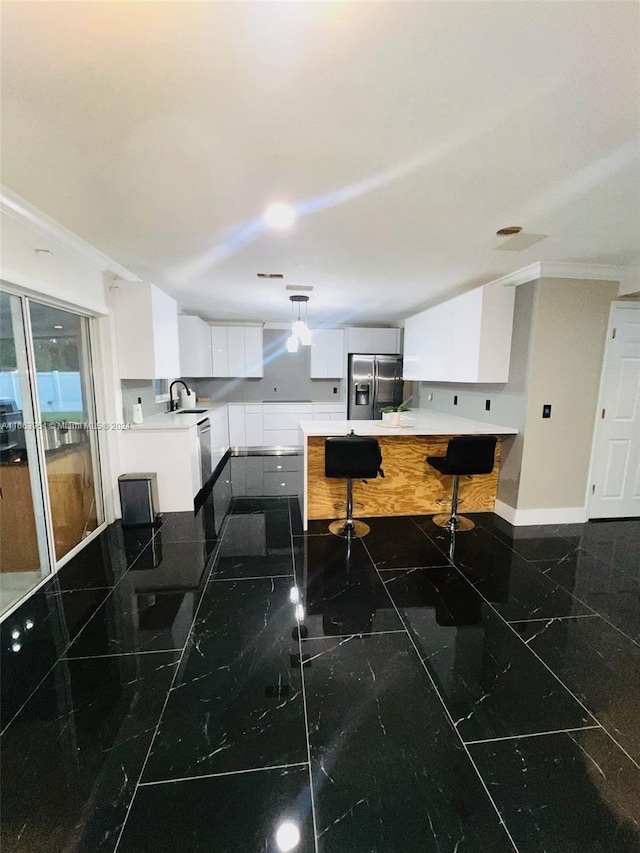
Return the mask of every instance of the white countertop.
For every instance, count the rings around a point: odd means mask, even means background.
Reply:
[[[180,430],[187,430],[195,426],[200,422],[220,409],[225,407],[227,404],[218,404],[210,408],[205,412],[183,414],[164,412],[145,418],[142,424],[131,424],[130,429],[135,431]],[[205,406],[199,406],[200,410]]]
[[[378,436],[393,435],[471,435],[475,434],[508,435],[517,434],[518,429],[469,419],[423,409],[424,410],[413,410],[401,416],[401,427],[386,427],[381,420],[349,420],[301,421],[299,425],[305,436],[322,436],[347,434],[353,429],[357,434]]]

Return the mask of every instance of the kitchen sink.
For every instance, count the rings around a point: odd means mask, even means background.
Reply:
[[[167,413],[176,415],[187,414],[199,414],[206,413],[209,409],[196,408],[191,409],[184,409],[176,411],[168,412]]]

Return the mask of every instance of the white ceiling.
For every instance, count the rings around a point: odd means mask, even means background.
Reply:
[[[314,285],[309,306],[310,322],[393,323],[425,306],[539,260],[628,265],[640,264],[640,34],[640,5],[634,2],[436,2],[386,3],[90,2],[2,3],[2,183],[133,272],[173,293],[184,310],[213,319],[283,321],[291,317],[285,284]],[[270,202],[284,200],[306,212],[288,234],[264,233],[254,225]],[[495,251],[497,228],[515,224],[548,238],[521,252]],[[256,272],[283,272],[285,281],[259,280]]]

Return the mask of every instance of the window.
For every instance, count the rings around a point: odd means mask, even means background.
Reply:
[[[154,381],[155,399],[155,403],[161,403],[169,400],[169,379],[157,379]]]

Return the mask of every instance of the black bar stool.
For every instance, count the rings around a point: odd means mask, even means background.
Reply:
[[[327,437],[325,441],[325,477],[347,479],[346,518],[336,520],[329,525],[330,532],[344,538],[359,538],[364,536],[371,530],[366,523],[353,519],[353,478],[374,479],[379,475],[384,476],[381,466],[382,457],[378,440],[371,436],[359,436],[352,431],[349,435]]]
[[[453,487],[451,507],[451,514],[433,515],[433,522],[437,525],[453,531],[457,530],[464,531],[472,529],[475,525],[473,521],[457,514],[459,483],[460,475],[488,474],[492,472],[494,465],[497,440],[496,436],[462,436],[451,438],[448,443],[445,457],[431,456],[426,458],[426,462],[444,475],[453,475]]]

